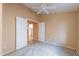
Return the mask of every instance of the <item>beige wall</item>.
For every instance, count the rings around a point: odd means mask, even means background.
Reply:
[[[34,40],[38,41],[38,23],[35,23],[34,21],[33,26],[34,24],[33,29],[33,34]]]
[[[30,20],[34,20],[37,21],[37,17],[35,13],[29,9],[19,4],[3,4],[3,54],[7,53],[11,51],[15,50],[15,37],[16,39],[15,30],[15,20],[16,16],[26,17],[26,18]]]
[[[2,4],[0,2],[0,56],[2,53]]]
[[[76,41],[77,43],[76,38],[76,34],[77,34],[76,30],[77,30],[76,24],[76,20],[77,16],[76,17],[76,12],[70,12],[66,13],[56,13],[48,15],[39,15],[40,21],[40,22],[44,21],[46,24],[46,41],[51,43],[52,44],[59,45],[57,46],[62,46],[74,49],[76,48]]]
[[[77,51],[79,55],[79,10],[78,8],[77,15]]]

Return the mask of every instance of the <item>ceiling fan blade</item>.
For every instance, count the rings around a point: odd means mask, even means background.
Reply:
[[[43,8],[43,11],[47,14],[49,14],[48,10],[45,8]]]
[[[43,12],[47,14],[49,14],[47,7],[49,7],[45,4],[42,4],[40,8],[40,11],[36,14],[41,14],[39,13]]]
[[[45,14],[49,14],[48,10],[46,9],[42,9],[36,13],[39,14],[43,12]]]
[[[42,10],[41,9],[36,13],[39,14],[40,14]]]
[[[56,9],[56,6],[48,6],[45,8],[50,9]]]

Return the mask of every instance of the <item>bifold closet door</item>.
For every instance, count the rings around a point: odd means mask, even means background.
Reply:
[[[16,49],[19,49],[25,46],[27,46],[27,19],[20,17],[16,17]]]

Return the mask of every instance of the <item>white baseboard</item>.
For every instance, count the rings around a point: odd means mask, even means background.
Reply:
[[[53,43],[52,43],[45,41],[44,43],[52,44],[53,45],[63,47],[71,49],[76,50],[76,48],[74,48],[67,46],[63,46]],[[40,40],[40,42],[41,42],[41,41]]]
[[[1,54],[4,55],[5,55],[14,51],[16,51],[14,50],[16,49],[12,50],[8,52]]]
[[[76,50],[77,49],[69,46],[66,46],[60,45],[53,43],[53,45],[54,45],[67,48],[70,49]]]
[[[5,55],[14,51],[19,50],[19,49],[15,49],[13,50],[12,50],[8,52],[1,54],[4,55]],[[27,46],[23,46],[25,47]],[[21,49],[24,47],[21,48],[20,49]]]

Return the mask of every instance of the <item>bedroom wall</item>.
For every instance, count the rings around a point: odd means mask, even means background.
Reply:
[[[2,4],[0,2],[0,55],[2,55]]]
[[[40,20],[38,21],[43,22],[47,23],[46,24],[46,41],[51,43],[52,44],[59,46],[63,46],[69,48],[76,49],[77,37],[77,31],[76,33],[77,29],[77,25],[76,27],[77,23],[77,16],[76,12],[64,12],[66,13],[63,12],[61,13],[57,13],[45,15],[39,15]]]
[[[77,11],[77,51],[79,55],[79,8]]]
[[[5,54],[14,50],[15,50],[15,43],[16,45],[15,40],[16,36],[15,29],[16,23],[15,25],[16,20],[16,16],[19,16],[27,18],[29,20],[37,21],[38,22],[37,18],[38,20],[38,18],[36,14],[31,10],[19,4],[12,4],[8,3],[10,4],[6,3],[8,4],[3,4],[3,54]]]

